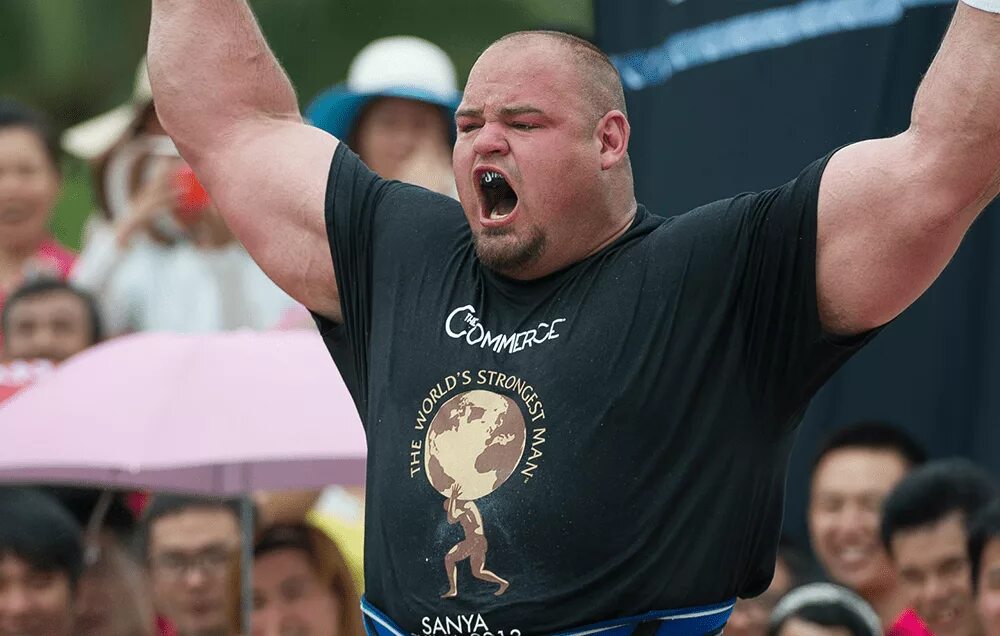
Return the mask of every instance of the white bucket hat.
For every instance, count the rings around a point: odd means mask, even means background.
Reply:
[[[320,94],[306,109],[306,117],[314,125],[343,140],[348,140],[365,105],[376,97],[398,97],[432,104],[441,108],[446,118],[450,121],[461,99],[455,67],[449,57],[441,48],[426,40],[411,36],[392,36],[372,41],[357,54],[350,65],[347,80]]]
[[[137,68],[132,94],[128,102],[108,112],[66,130],[61,139],[62,146],[68,153],[86,160],[93,160],[107,153],[136,123],[153,101],[153,97],[145,57]]]

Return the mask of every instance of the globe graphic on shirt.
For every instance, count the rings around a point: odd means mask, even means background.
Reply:
[[[523,416],[514,399],[485,390],[474,390],[455,396],[444,403],[433,419],[428,430],[425,445],[425,469],[431,485],[445,497],[449,497],[458,489],[457,500],[473,501],[491,493],[507,480],[516,469],[525,450],[526,430]]]

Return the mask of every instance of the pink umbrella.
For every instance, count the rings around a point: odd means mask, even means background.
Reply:
[[[142,334],[113,340],[74,357],[0,407],[0,481],[56,481],[230,495],[257,489],[311,488],[330,484],[363,484],[366,442],[354,404],[319,336],[308,331],[242,332],[206,335]]]
[[[312,488],[332,484],[356,485],[364,482],[366,444],[355,406],[318,334],[306,331],[279,331],[262,333],[242,332],[208,335],[142,334],[114,340],[75,356],[0,407],[0,481],[89,483],[109,487],[142,488],[220,495],[244,494],[256,489]],[[242,618],[247,633],[250,625],[253,528],[249,500],[244,497],[241,516],[244,538],[241,553]]]

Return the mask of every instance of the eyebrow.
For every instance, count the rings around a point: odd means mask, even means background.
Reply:
[[[528,105],[513,106],[505,107],[499,109],[500,116],[508,118],[529,114],[534,114],[545,115],[545,112],[540,108]],[[464,108],[458,110],[455,115],[456,118],[461,117],[483,117],[483,109],[479,108]]]

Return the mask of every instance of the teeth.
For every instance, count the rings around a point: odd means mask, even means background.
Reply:
[[[499,180],[503,180],[503,177],[500,173],[493,171],[482,173],[481,180],[483,184],[490,184],[494,181]]]

